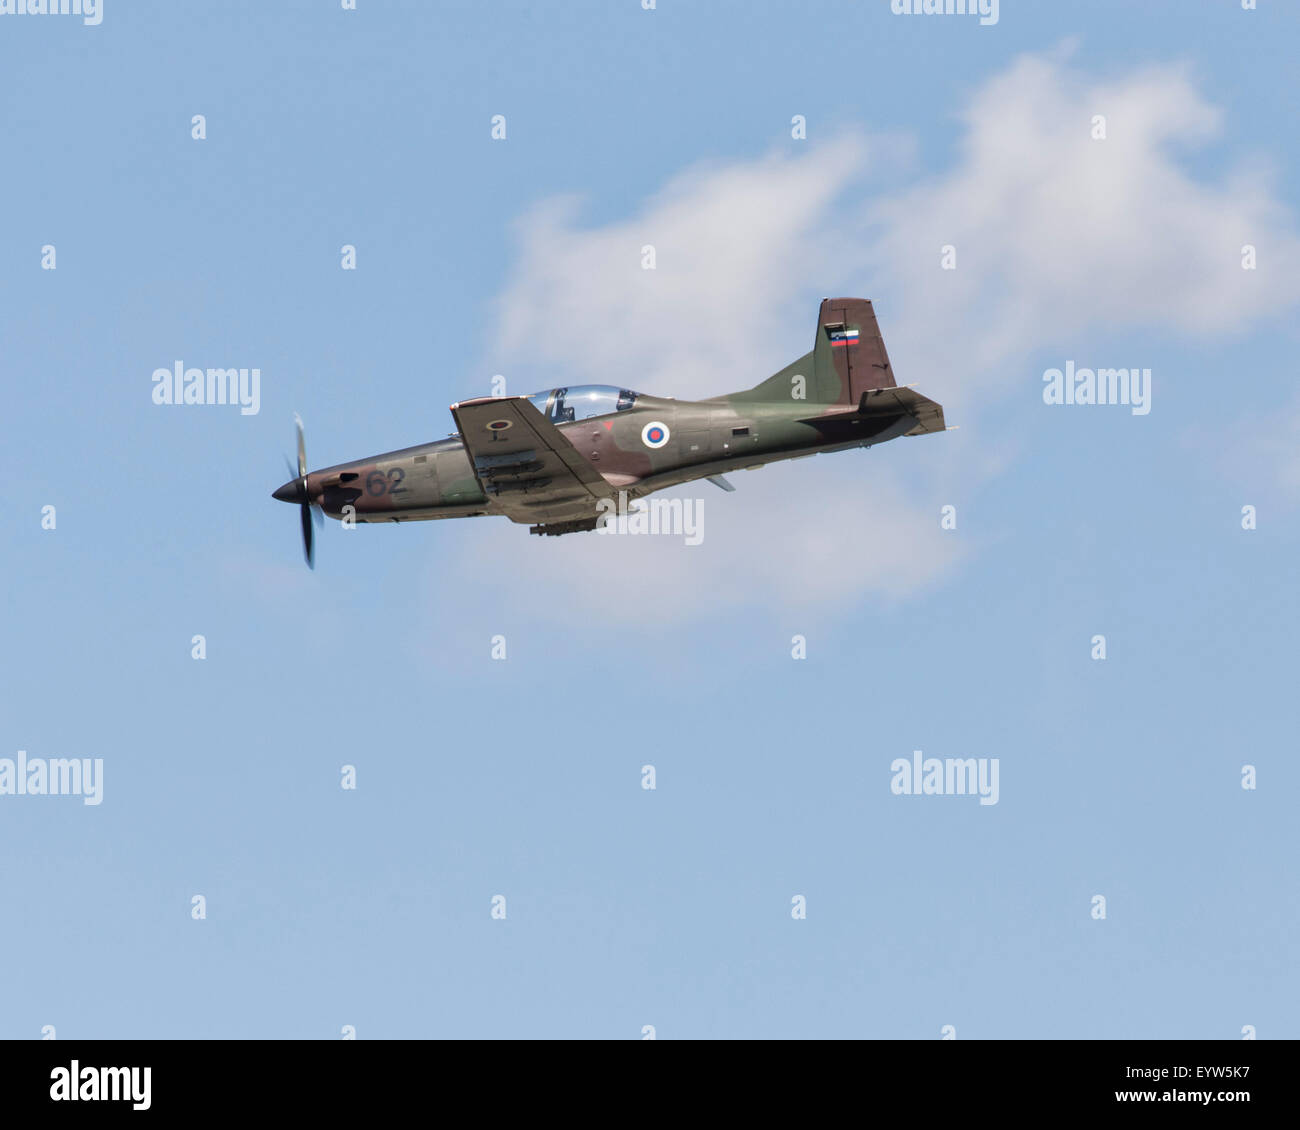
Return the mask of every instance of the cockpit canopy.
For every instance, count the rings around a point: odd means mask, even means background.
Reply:
[[[534,394],[527,397],[550,422],[558,424],[580,420],[626,410],[632,407],[639,394],[630,390],[600,385],[583,385],[556,388]]]

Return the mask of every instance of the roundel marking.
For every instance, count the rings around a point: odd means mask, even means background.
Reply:
[[[493,431],[503,431],[508,429],[513,426],[513,422],[505,419],[499,419],[492,421],[485,425],[486,430]]]
[[[653,449],[661,448],[666,445],[670,437],[669,428],[663,422],[653,421],[644,426],[641,435],[642,442],[647,447]]]

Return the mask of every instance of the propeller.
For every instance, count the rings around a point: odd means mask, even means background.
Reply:
[[[312,509],[307,492],[307,467],[305,449],[304,427],[301,418],[295,413],[297,448],[297,462],[301,499],[300,514],[305,560],[309,567],[314,569],[314,531],[311,513]]]
[[[305,560],[310,568],[314,568],[314,543],[313,518],[318,523],[323,517],[312,504],[308,492],[304,431],[302,419],[295,413],[297,449],[297,475],[273,493],[273,497],[281,501],[298,503],[300,507],[300,516]]]

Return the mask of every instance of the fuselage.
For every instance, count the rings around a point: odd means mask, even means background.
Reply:
[[[734,470],[754,468],[776,461],[884,442],[912,426],[890,418],[847,418],[843,412],[797,400],[768,402],[726,396],[702,401],[683,401],[613,390],[622,394],[615,410],[585,416],[573,412],[573,395],[566,409],[563,388],[529,398],[615,490],[626,491],[628,499],[640,498],[658,490]],[[496,501],[485,494],[461,438],[453,437],[312,471],[306,476],[309,499],[331,517],[359,522],[397,522],[487,515],[500,512]],[[592,396],[593,407],[613,406],[604,403]]]

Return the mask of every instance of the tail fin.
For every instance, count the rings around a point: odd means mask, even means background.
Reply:
[[[825,403],[857,406],[867,390],[897,387],[871,301],[853,298],[833,298],[821,302],[814,354],[814,368],[819,393]]]
[[[788,401],[793,398],[804,399],[811,405],[836,405],[857,407],[868,390],[897,387],[871,302],[855,298],[827,298],[821,304],[813,350],[754,388],[738,394],[735,399],[755,401]]]

